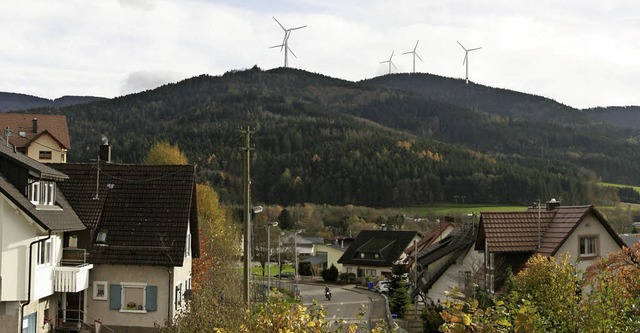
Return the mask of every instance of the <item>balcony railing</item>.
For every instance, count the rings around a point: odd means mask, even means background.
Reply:
[[[65,248],[63,251],[63,257],[59,265],[54,270],[54,292],[78,292],[87,289],[89,285],[89,271],[93,268],[93,264],[86,263],[86,253],[84,249],[72,248]]]

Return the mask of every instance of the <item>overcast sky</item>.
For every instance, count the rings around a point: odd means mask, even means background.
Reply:
[[[283,66],[284,55],[279,48],[268,48],[282,42],[284,33],[272,15],[287,28],[308,26],[292,32],[288,44],[297,57],[289,56],[289,66],[337,78],[356,81],[386,74],[389,66],[379,62],[388,60],[393,50],[393,72],[412,72],[412,55],[401,53],[412,51],[418,39],[417,53],[424,61],[416,61],[416,71],[464,79],[463,50],[456,41],[468,48],[483,47],[469,54],[469,77],[475,83],[545,96],[574,107],[640,105],[640,95],[637,82],[640,74],[640,1],[634,0],[548,0],[526,1],[500,0],[465,1],[461,0],[365,0],[361,1],[331,0],[278,1],[274,0],[0,0],[0,91],[23,93],[48,98],[57,98],[64,95],[121,96],[202,74],[220,75],[230,70],[252,68],[255,64],[264,70]]]

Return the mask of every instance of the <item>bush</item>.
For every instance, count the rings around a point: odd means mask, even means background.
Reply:
[[[323,269],[322,273],[321,274],[324,281],[335,282],[338,278],[338,271],[336,267],[332,264],[329,269]]]
[[[353,283],[356,282],[356,277],[355,273],[340,273],[339,276],[339,280],[342,281],[349,283]]]

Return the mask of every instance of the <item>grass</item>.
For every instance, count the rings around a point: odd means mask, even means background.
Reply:
[[[399,209],[406,213],[413,216],[434,216],[457,215],[462,215],[471,213],[490,212],[524,211],[528,208],[524,206],[506,205],[489,205],[453,203],[444,203],[440,204],[435,204],[417,207],[406,207]]]
[[[252,275],[255,275],[262,276],[263,272],[262,271],[262,267],[259,265],[255,265],[257,266],[252,266],[251,273],[252,271]],[[293,265],[289,264],[283,264],[283,267],[282,272],[285,273],[291,273],[293,274],[295,270],[294,269]],[[278,264],[273,262],[271,264],[271,276],[275,276],[278,272]],[[265,264],[264,272],[265,276],[267,276],[268,270],[268,268]]]
[[[640,193],[640,186],[635,186],[624,184],[620,184],[604,182],[598,182],[597,184],[600,186],[604,186],[617,187],[621,188],[624,187],[628,187],[632,188],[636,191]]]

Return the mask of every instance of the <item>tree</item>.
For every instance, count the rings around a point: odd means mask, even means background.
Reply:
[[[286,208],[282,210],[278,216],[278,220],[280,228],[283,230],[291,230],[294,226],[294,224],[292,220],[290,212],[289,212]]]
[[[160,141],[152,146],[144,160],[144,164],[153,165],[165,165],[169,164],[174,165],[180,165],[189,164],[186,156],[180,150],[177,145],[172,145],[164,141]]]
[[[339,273],[337,268],[336,268],[334,264],[332,264],[329,269],[323,269],[321,274],[324,281],[330,282],[334,282],[337,281]]]

